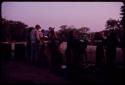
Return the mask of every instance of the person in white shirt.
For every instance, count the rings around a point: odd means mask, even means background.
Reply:
[[[34,29],[32,30],[30,34],[31,42],[31,59],[30,59],[32,63],[37,63],[39,55],[39,49],[40,45],[39,47],[40,43],[40,38],[39,29],[41,29],[40,25],[36,25]]]

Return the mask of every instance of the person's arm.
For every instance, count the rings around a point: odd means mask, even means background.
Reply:
[[[54,33],[56,40],[57,38],[57,33],[56,32]]]
[[[35,32],[37,41],[41,42],[40,41],[40,39],[39,32],[37,31]]]
[[[40,40],[41,45],[43,42],[44,44],[44,36],[42,32],[39,32]]]
[[[41,32],[41,37],[44,38],[44,34],[45,33]]]

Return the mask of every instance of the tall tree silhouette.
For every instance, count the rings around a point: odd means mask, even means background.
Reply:
[[[27,25],[20,21],[17,21],[7,20],[3,18],[2,19],[2,28],[1,32],[2,30],[1,34],[2,32],[2,37],[3,39],[1,40],[5,41],[12,40],[18,41],[25,40],[24,37],[25,39],[25,30],[27,27]]]
[[[121,19],[122,17],[121,23],[124,29],[123,30],[124,34],[123,33],[122,43],[122,47],[124,60],[124,66],[125,64],[125,56],[124,58],[125,54],[125,46],[124,45],[125,41],[124,37],[125,39],[124,35],[125,36],[125,23],[124,22],[125,18],[124,14],[125,16],[125,2],[123,2],[123,6],[121,6],[121,13],[120,14],[122,15]]]
[[[91,28],[86,27],[82,27],[78,30],[83,33],[87,33],[90,29]]]
[[[64,25],[60,26],[61,30],[65,30],[67,27],[67,25]]]
[[[108,30],[113,29],[114,29],[114,30],[118,28],[118,21],[113,19],[109,19],[108,21],[107,19],[106,25],[106,29],[110,29]]]

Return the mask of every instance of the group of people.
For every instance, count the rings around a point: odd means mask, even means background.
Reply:
[[[29,35],[27,39],[27,50],[28,56],[27,54],[29,62],[36,64],[40,64],[43,63],[45,65],[50,64],[48,65],[52,65],[54,66],[59,64],[55,62],[59,62],[59,63],[61,62],[57,60],[62,57],[58,57],[61,55],[58,49],[59,40],[58,42],[57,37],[57,36],[55,32],[54,33],[54,28],[50,27],[49,29],[49,33],[48,33],[46,38],[45,34],[45,31],[43,30],[40,31],[41,28],[40,25],[36,25],[35,28],[29,28],[29,32],[28,36]],[[49,55],[49,59],[48,57]]]
[[[69,32],[69,36],[67,36],[67,40],[63,40],[58,38],[57,34],[55,33],[54,28],[50,27],[49,29],[48,36],[47,40],[45,36],[44,30],[40,31],[39,30],[41,29],[40,25],[36,25],[35,28],[31,28],[31,30],[29,32],[29,36],[27,40],[28,46],[27,45],[28,53],[28,60],[32,63],[39,64],[45,62],[46,62],[46,66],[48,64],[55,68],[59,68],[61,65],[65,64],[69,70],[75,69],[79,69],[82,68],[83,64],[83,63],[87,64],[87,50],[86,52],[88,42],[87,38],[83,37],[84,38],[78,38],[76,33],[73,30]],[[113,67],[115,59],[116,53],[117,42],[118,43],[115,33],[114,29],[113,31],[112,29],[105,37],[100,33],[96,33],[95,35],[94,42],[96,45],[96,67],[100,68],[101,67],[104,65],[104,61],[103,61],[106,55],[106,66],[111,67]],[[60,52],[59,47],[59,45],[63,42],[67,42],[67,47],[64,55]],[[48,62],[47,55],[50,55],[50,62]],[[65,56],[65,59],[62,58]],[[105,48],[106,52],[104,50]],[[46,52],[45,52],[46,50],[48,51]],[[48,50],[46,49],[50,49]],[[44,64],[45,66],[45,63]]]
[[[97,67],[101,67],[105,65],[107,66],[105,67],[111,68],[115,66],[116,51],[116,49],[118,45],[119,41],[118,43],[117,37],[115,31],[116,30],[110,30],[109,33],[108,33],[105,35],[104,35],[100,33],[96,33],[95,36],[94,41],[95,39],[94,43],[96,44],[96,65]]]

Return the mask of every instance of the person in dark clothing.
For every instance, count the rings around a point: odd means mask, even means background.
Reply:
[[[78,69],[76,70],[80,69],[82,64],[81,63],[81,58],[80,53],[81,49],[80,40],[78,39],[73,40],[76,42],[74,42],[75,44],[73,51],[74,55],[74,60],[73,64],[75,68],[76,69]]]
[[[96,32],[95,37],[94,41],[95,39],[96,49],[96,67],[100,68],[103,64],[104,56],[104,41],[103,37],[101,33],[97,33]]]
[[[61,60],[62,60],[60,56],[60,53],[58,47],[59,43],[58,42],[57,36],[54,30],[54,28],[50,27],[49,30],[48,36],[49,42],[49,46],[51,53],[51,60],[52,66],[54,69],[58,69],[59,68],[61,64]]]
[[[27,49],[26,47],[27,51],[26,49],[27,53],[27,62],[30,62],[31,50],[31,45],[30,34],[33,28],[34,27],[29,27],[27,31]]]
[[[80,61],[81,61],[80,54],[80,49],[81,51],[80,46],[80,40],[76,38],[76,35],[74,31],[70,31],[69,33],[69,37],[67,41],[67,45],[66,56],[66,60],[67,68],[69,73],[67,74],[69,75],[68,78],[73,78],[74,79],[78,78],[80,71],[79,73],[80,70],[81,65],[80,67],[81,64]]]
[[[106,44],[106,53],[107,63],[107,67],[111,68],[115,67],[114,66],[116,55],[116,50],[117,44],[118,42],[116,37],[115,30],[110,30],[110,32],[108,36],[107,35]]]
[[[47,67],[47,57],[46,57],[44,52],[45,48],[44,37],[44,30],[43,28],[40,32],[39,30],[40,40],[40,46],[39,44],[40,49],[39,54],[38,65],[43,67]]]
[[[80,39],[80,45],[81,51],[80,49],[81,62],[83,64],[87,64],[88,63],[87,60],[88,60],[87,57],[87,52],[86,52],[88,40],[87,42],[87,35],[85,33]]]
[[[67,45],[66,54],[67,58],[66,56],[67,60],[66,58],[67,62],[67,66],[69,69],[73,67],[73,62],[74,58],[73,60],[74,56],[73,52],[74,50],[74,45],[75,47],[74,43],[75,43],[73,36],[73,31],[70,31],[69,34],[69,36],[67,40]]]
[[[74,58],[73,54],[74,56],[73,51],[74,42],[73,37],[73,31],[70,31],[69,34],[67,41],[67,47],[65,55],[66,55],[66,63],[68,71],[67,75],[67,79],[71,79],[73,75],[72,76],[73,72],[72,74],[73,66],[73,58]]]

